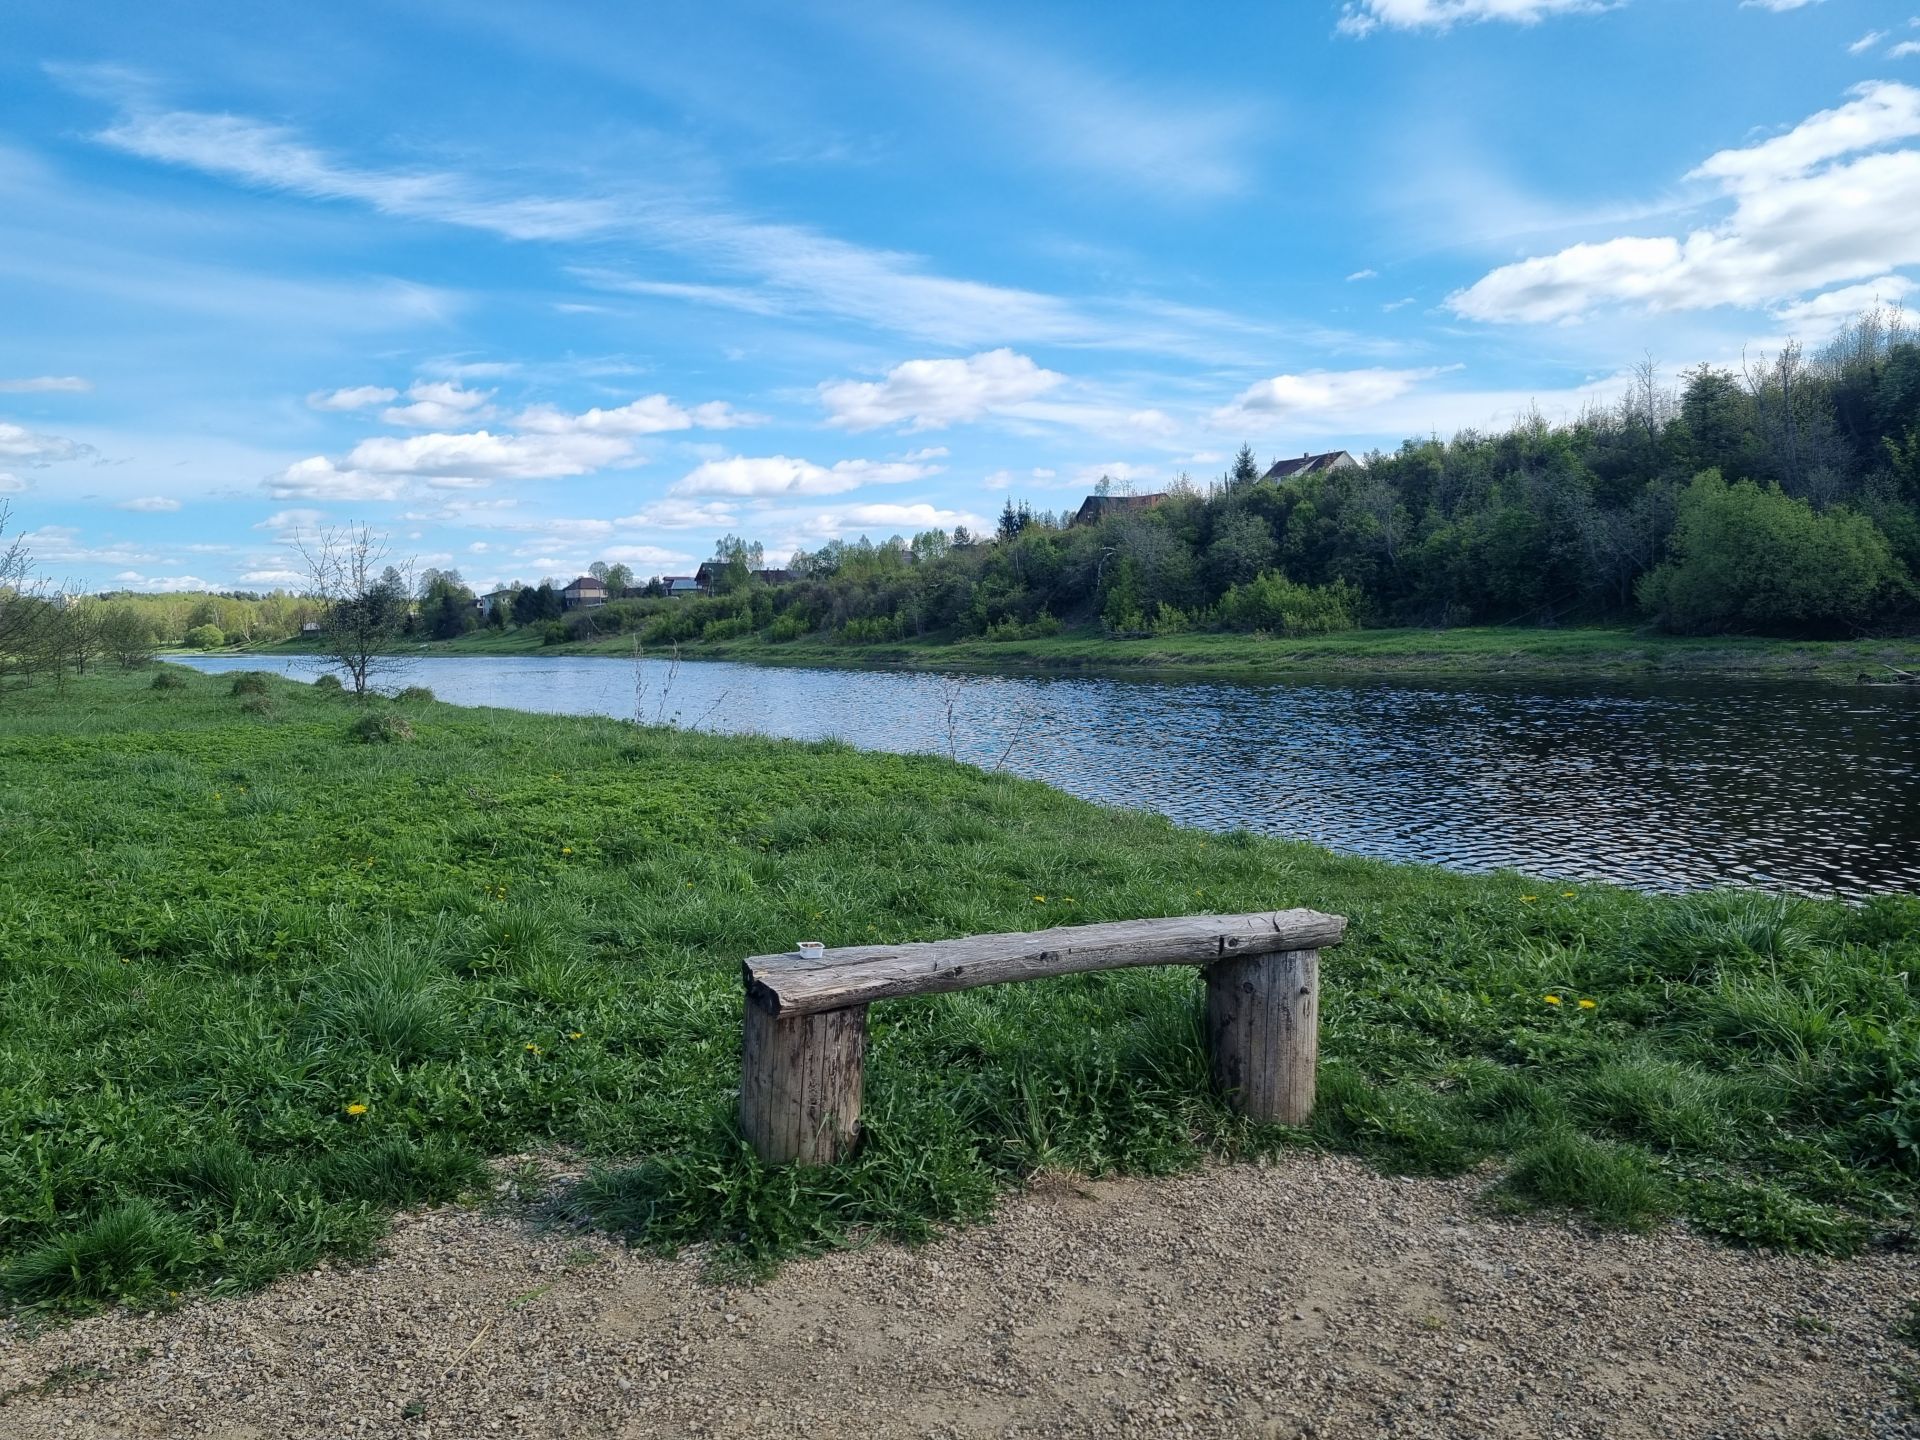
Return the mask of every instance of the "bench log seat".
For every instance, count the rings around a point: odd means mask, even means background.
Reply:
[[[1344,939],[1345,918],[1302,909],[1227,916],[1192,916],[1126,921],[918,943],[831,948],[815,959],[795,953],[751,957],[742,965],[746,994],[740,1115],[744,1134],[768,1163],[826,1164],[848,1155],[858,1140],[868,1004],[1001,983],[1144,965],[1192,965],[1205,970],[1207,1035],[1214,1083],[1237,1109],[1257,1120],[1299,1125],[1311,1115],[1317,1059],[1318,953]]]

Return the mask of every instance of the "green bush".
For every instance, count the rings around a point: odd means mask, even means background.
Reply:
[[[158,672],[154,677],[150,688],[160,691],[183,689],[188,683],[184,674],[175,669],[167,668]]]
[[[1346,631],[1356,627],[1362,598],[1359,591],[1342,580],[1321,587],[1294,584],[1280,570],[1269,570],[1243,585],[1232,586],[1221,599],[1217,612],[1218,622],[1227,629],[1263,631],[1288,637]]]
[[[218,649],[226,643],[225,635],[217,625],[206,624],[193,627],[185,633],[184,644],[189,648],[204,650]]]
[[[432,703],[436,697],[430,687],[414,685],[406,687],[399,691],[395,698],[399,703]]]
[[[250,694],[243,699],[239,709],[244,713],[260,716],[271,714],[274,708],[270,696],[263,694]]]
[[[1838,506],[1821,514],[1772,485],[1764,489],[1747,480],[1728,486],[1717,470],[1699,474],[1680,498],[1671,558],[1646,576],[1637,590],[1642,605],[1665,630],[1693,634],[1747,631],[1771,634],[1836,633],[1870,620],[1878,601],[1905,581],[1888,540],[1871,519]]]
[[[801,639],[809,633],[812,627],[808,624],[804,616],[794,611],[777,617],[767,632],[767,639],[773,643],[783,643]]]
[[[270,688],[270,678],[265,672],[255,671],[241,671],[233,674],[229,688],[229,694],[233,696],[266,695]]]
[[[745,637],[752,632],[752,621],[750,616],[738,616],[730,618],[709,621],[702,627],[701,636],[702,641],[718,641]]]
[[[314,689],[324,694],[337,694],[343,692],[344,687],[339,677],[331,672],[326,672],[317,676],[312,683]]]
[[[415,732],[407,720],[390,712],[378,711],[361,716],[349,726],[348,734],[354,739],[364,744],[382,744],[406,742],[415,739]]]

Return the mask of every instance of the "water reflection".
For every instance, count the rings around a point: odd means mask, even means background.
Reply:
[[[409,662],[403,683],[429,685],[444,701],[558,713],[595,713],[805,739],[839,737],[863,748],[944,753],[1040,779],[1092,800],[1155,809],[1182,823],[1305,838],[1345,851],[1477,871],[1503,867],[1666,891],[1734,884],[1843,896],[1920,889],[1920,691],[1712,684],[1528,684],[1355,681],[1273,684],[913,674],[693,664],[573,657],[435,658]],[[309,677],[311,662],[212,657],[190,662],[204,669],[274,668]]]

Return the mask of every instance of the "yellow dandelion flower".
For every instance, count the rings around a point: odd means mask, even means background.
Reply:
[[[542,1053],[541,1048],[536,1044],[529,1042],[524,1045],[524,1050],[536,1056]]]
[[[1521,903],[1533,903],[1539,898],[1534,895],[1524,895],[1520,897]]]
[[[1585,1010],[1590,1010],[1596,1008],[1597,1002],[1591,999],[1583,998],[1577,1002],[1578,1008]]]
[[[1571,890],[1561,892],[1563,898],[1576,898],[1576,892]]]
[[[572,855],[574,852],[572,848],[563,846],[560,853],[563,855]]]
[[[1046,897],[1043,895],[1034,895],[1032,898],[1034,902],[1043,904],[1046,903]]]
[[[355,1102],[347,1104],[344,1108],[346,1114],[350,1116],[360,1116],[366,1114],[369,1108],[365,1103]]]
[[[583,1038],[584,1032],[577,1030],[568,1032],[567,1038],[571,1040],[578,1040]]]
[[[1557,1006],[1562,1003],[1562,997],[1556,994],[1545,994],[1542,998],[1546,1004]]]

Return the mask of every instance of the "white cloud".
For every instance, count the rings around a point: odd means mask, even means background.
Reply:
[[[93,390],[92,381],[76,376],[37,376],[11,379],[0,378],[0,393],[83,393]]]
[[[303,586],[309,582],[309,577],[292,570],[281,568],[263,568],[245,571],[238,577],[241,582],[251,584],[263,584],[286,587]]]
[[[38,467],[90,457],[94,452],[91,446],[62,437],[33,432],[15,424],[0,420],[0,460]]]
[[[691,501],[668,497],[647,506],[636,514],[619,518],[616,523],[625,526],[664,529],[689,529],[708,528],[716,530],[732,529],[738,522],[738,511],[735,503],[724,501]]]
[[[1874,30],[1868,32],[1846,47],[1849,54],[1860,55],[1869,51],[1887,37],[1888,32],[1884,30]]]
[[[1345,277],[1348,283],[1377,278],[1377,271],[1369,268],[1359,270],[1350,274]]]
[[[1717,153],[1692,173],[1717,182],[1735,205],[1727,219],[1684,236],[1624,237],[1565,249],[1498,268],[1446,301],[1457,314],[1481,321],[1547,323],[1580,319],[1601,306],[1626,303],[1658,311],[1778,304],[1813,290],[1879,277],[1920,261],[1920,229],[1910,219],[1920,211],[1920,150],[1879,148],[1920,134],[1920,90],[1886,81],[1856,87],[1848,104],[1812,116],[1793,130],[1751,147]]]
[[[419,381],[408,388],[409,405],[385,409],[381,417],[386,423],[421,429],[437,429],[471,423],[492,413],[488,402],[493,392],[470,390],[455,381]]]
[[[437,489],[478,488],[497,481],[558,478],[586,474],[633,457],[629,443],[620,437],[579,434],[524,435],[492,433],[482,430],[469,433],[433,433],[403,437],[374,437],[361,441],[340,461],[317,455],[296,463],[265,483],[269,493],[281,499],[390,500],[401,498],[413,480]]]
[[[671,495],[758,497],[789,495],[828,495],[842,493],[870,484],[906,483],[938,473],[940,466],[901,461],[847,460],[826,468],[806,460],[777,455],[768,457],[734,457],[702,463],[670,488]]]
[[[181,507],[181,502],[177,499],[164,496],[146,496],[119,502],[117,508],[125,510],[146,513],[162,513],[178,511]]]
[[[1905,58],[1920,55],[1920,42],[1910,41],[1902,41],[1891,47],[1887,52],[1888,58]]]
[[[768,518],[785,523],[797,537],[818,540],[850,537],[867,532],[908,533],[936,528],[949,529],[962,525],[976,532],[991,530],[993,521],[975,513],[941,507],[925,502],[894,504],[881,503],[831,508],[813,512],[784,512]]]
[[[1761,8],[1778,14],[1802,8],[1809,4],[1824,3],[1824,0],[1742,0],[1742,8]]]
[[[1356,414],[1383,405],[1444,371],[1440,368],[1390,369],[1376,367],[1346,371],[1315,371],[1279,375],[1246,388],[1232,403],[1213,412],[1210,420],[1218,428],[1266,424],[1299,416],[1333,417]]]
[[[1920,287],[1915,281],[1900,275],[1885,275],[1870,281],[1843,287],[1777,307],[1771,312],[1790,332],[1803,338],[1825,338],[1861,312],[1878,304],[1897,304]]]
[[[1457,24],[1498,21],[1530,25],[1554,15],[1597,12],[1615,7],[1613,0],[1348,0],[1337,27],[1341,33],[1362,37],[1380,28],[1446,30]]]
[[[0,494],[17,493],[21,492],[28,488],[26,482],[9,472],[0,472]]]
[[[652,567],[691,566],[696,558],[692,555],[651,545],[625,545],[605,548],[598,558],[631,565]]]
[[[1028,357],[1003,347],[964,359],[913,360],[897,365],[880,383],[846,380],[823,383],[818,390],[832,425],[857,431],[904,423],[912,430],[933,429],[1015,409],[1059,386],[1066,377],[1040,367]]]
[[[342,388],[330,392],[318,391],[310,393],[305,399],[310,408],[325,411],[351,411],[389,402],[396,398],[398,392],[391,388],[368,385]]]
[[[252,529],[288,533],[318,527],[327,517],[325,512],[316,509],[302,508],[291,508],[278,511],[253,526]]]
[[[530,407],[514,421],[522,430],[547,434],[578,433],[623,436],[637,436],[696,428],[711,429],[741,428],[764,423],[767,417],[733,410],[726,402],[713,401],[683,409],[663,393],[639,398],[623,406],[607,409],[596,407],[576,414],[561,411],[551,406]]]
[[[135,570],[127,570],[114,575],[114,580],[130,588],[155,593],[176,593],[210,591],[215,588],[211,582],[200,577],[190,575],[156,576],[147,575]]]

